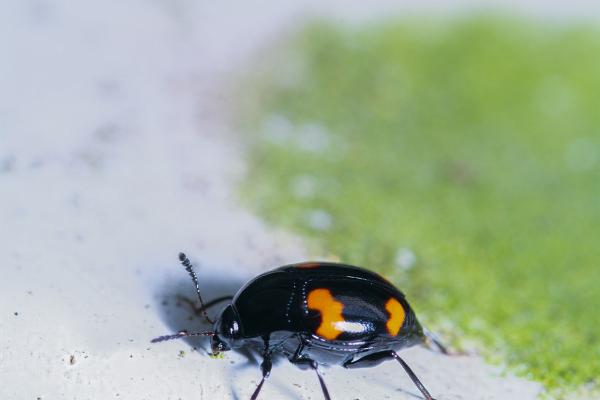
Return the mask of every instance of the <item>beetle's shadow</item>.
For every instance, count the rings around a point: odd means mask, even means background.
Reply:
[[[181,278],[167,278],[157,290],[154,297],[159,316],[165,324],[168,331],[157,335],[158,336],[172,334],[184,330],[191,332],[197,332],[212,331],[214,327],[207,321],[201,313],[197,313],[192,304],[198,308],[199,304],[193,283],[189,276],[183,273]],[[204,272],[200,278],[200,288],[203,301],[207,303],[217,298],[225,296],[232,296],[247,282],[240,277],[230,277],[226,279],[218,278],[223,275],[215,273],[211,274]],[[186,337],[178,340],[183,340],[192,348],[199,351],[203,357],[209,356],[211,352],[210,341],[207,337]],[[242,348],[234,350],[246,359],[245,363],[234,366],[235,371],[258,366],[259,362],[256,353],[249,349]],[[207,311],[209,317],[215,322],[222,310],[231,302],[227,300],[210,307]],[[239,398],[236,388],[231,386],[232,396],[235,400]]]

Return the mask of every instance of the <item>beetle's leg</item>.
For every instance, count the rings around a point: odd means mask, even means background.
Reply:
[[[314,361],[309,359],[303,358],[293,359],[289,361],[298,366],[298,367],[302,369],[306,369],[311,368],[316,372],[325,400],[331,400],[328,390],[324,381],[318,369],[318,364]]]
[[[302,367],[302,361],[306,359],[302,357],[302,353],[304,349],[305,345],[304,341],[301,337],[297,337],[300,342],[294,353],[290,359],[289,357],[289,361],[294,364],[299,365],[297,366]],[[303,369],[307,369],[305,368],[300,368]]]
[[[346,362],[343,366],[346,368],[358,368],[371,367],[379,364],[384,361],[392,359],[396,359],[402,366],[413,382],[415,384],[426,400],[435,400],[429,393],[427,390],[407,364],[399,357],[395,351],[391,350],[389,351],[384,351],[367,355],[358,359]]]
[[[272,368],[271,353],[269,346],[270,337],[267,335],[263,336],[264,343],[263,360],[261,364],[262,378],[259,384],[252,395],[250,400],[256,400],[260,392],[265,381],[269,376]]]
[[[311,364],[311,368],[315,371],[318,377],[319,381],[325,400],[331,400],[328,390],[322,377],[318,369],[318,365],[314,360]]]
[[[271,355],[267,351],[264,356],[261,366],[262,374],[262,378],[259,384],[252,395],[250,400],[256,400],[265,381],[269,376],[272,368]]]
[[[203,315],[204,311],[217,304],[221,302],[234,299],[232,295],[218,297],[206,303],[202,306],[198,307],[196,302],[184,296],[178,295],[176,299],[180,302],[186,303],[193,311],[197,316]]]
[[[404,360],[399,357],[395,351],[391,351],[392,355],[402,366],[411,379],[427,400],[434,400],[432,397],[409,366],[404,362]]]
[[[294,354],[289,360],[293,364],[304,370],[309,368],[313,369],[316,373],[318,377],[319,381],[325,400],[331,400],[328,390],[324,381],[318,369],[318,363],[310,359],[302,357],[301,354],[304,348],[304,342],[301,342]]]
[[[441,341],[436,334],[432,332],[426,328],[423,328],[423,332],[425,337],[424,345],[428,348],[433,350],[432,345],[441,353],[445,355],[450,355],[450,353],[445,345]]]

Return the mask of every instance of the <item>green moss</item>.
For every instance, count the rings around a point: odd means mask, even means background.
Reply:
[[[357,29],[315,24],[292,43],[294,65],[279,64],[267,73],[249,124],[256,134],[250,142],[250,176],[244,189],[256,209],[269,220],[310,236],[324,251],[336,254],[345,262],[363,265],[387,274],[404,289],[422,317],[454,338],[475,339],[488,354],[500,354],[511,366],[525,366],[525,373],[553,388],[594,384],[600,373],[600,242],[600,32],[590,27],[533,24],[528,21],[479,17],[448,22],[415,20]]]

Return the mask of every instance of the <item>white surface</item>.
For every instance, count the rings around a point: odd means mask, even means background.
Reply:
[[[200,276],[208,296],[233,290],[242,280],[268,268],[303,259],[304,251],[298,240],[266,228],[261,221],[237,205],[232,183],[242,170],[241,154],[227,123],[227,102],[220,92],[229,73],[239,70],[252,52],[267,44],[306,10],[320,10],[340,18],[380,14],[394,2],[380,2],[367,10],[366,2],[213,2],[209,4],[191,0],[79,2],[30,0],[0,2],[0,399],[248,399],[260,376],[257,366],[248,366],[240,355],[228,354],[224,360],[214,360],[182,341],[150,345],[149,339],[182,328],[199,329],[198,321],[187,321],[187,310],[173,306],[172,296],[193,293],[190,282],[176,259],[177,252],[185,249],[194,261],[201,261]],[[474,357],[449,358],[415,348],[403,354],[437,399],[533,399],[540,386],[519,379],[498,377],[497,371]],[[334,399],[413,399],[417,391],[398,365],[386,364],[375,369],[348,371],[332,368],[324,373]],[[271,380],[265,385],[262,399],[321,399],[316,377],[283,363],[274,369]],[[423,2],[423,7],[436,11],[453,9],[449,2]],[[525,8],[540,7],[530,1]],[[578,9],[570,2],[568,10]]]

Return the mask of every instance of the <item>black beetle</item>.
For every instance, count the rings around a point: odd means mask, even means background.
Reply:
[[[399,362],[426,400],[434,400],[408,365],[398,356],[397,351],[418,344],[424,344],[431,340],[443,353],[447,352],[436,338],[422,328],[404,295],[388,281],[375,273],[355,266],[326,262],[307,262],[284,266],[258,276],[247,283],[233,296],[222,297],[205,304],[201,297],[197,278],[189,259],[181,252],[179,258],[193,280],[204,317],[215,328],[211,331],[190,333],[186,331],[153,339],[154,342],[193,336],[210,336],[213,355],[233,349],[246,348],[262,353],[262,379],[250,399],[255,400],[272,368],[272,356],[277,353],[285,355],[290,362],[303,369],[311,369],[316,371],[325,400],[330,400],[329,392],[318,369],[319,365],[340,365],[346,368],[360,368],[374,366],[384,361],[393,359]],[[223,310],[215,323],[205,313],[207,308],[224,300],[232,300]]]

